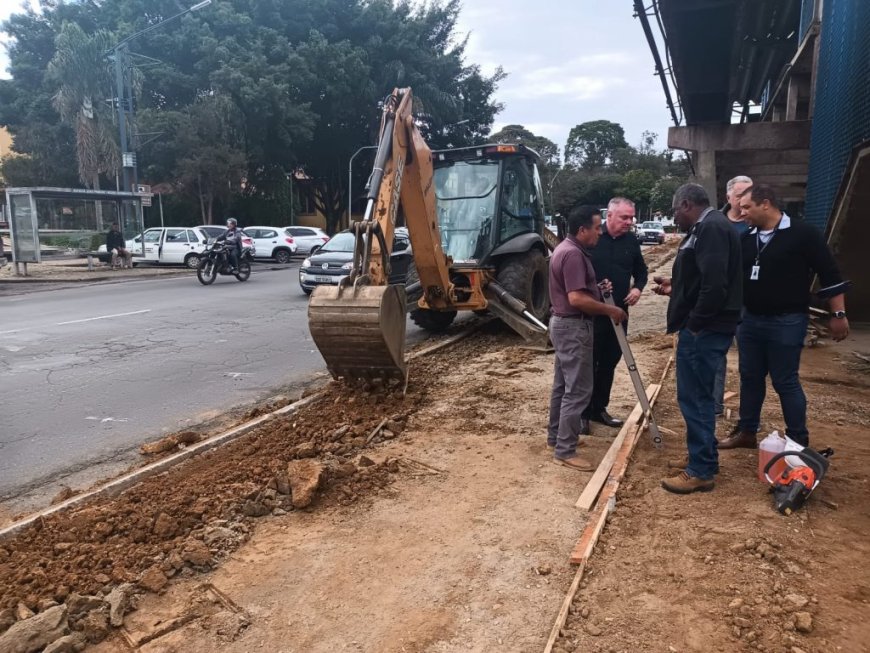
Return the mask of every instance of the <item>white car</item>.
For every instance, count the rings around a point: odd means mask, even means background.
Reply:
[[[206,232],[197,228],[173,227],[159,227],[145,230],[144,233],[126,241],[127,249],[133,253],[133,263],[144,261],[154,263],[177,264],[183,264],[192,269],[197,269],[199,262],[199,255],[204,249],[209,238]],[[97,252],[106,252],[106,245],[101,245]]]
[[[298,252],[307,254],[311,252],[312,248],[323,246],[330,238],[322,229],[316,227],[298,226],[288,226],[284,228],[284,233],[293,238],[298,247]]]
[[[243,233],[252,239],[256,252],[255,256],[259,258],[270,258],[279,263],[289,263],[292,255],[297,252],[298,246],[293,237],[285,233],[282,228],[269,226],[247,226],[243,229]]]

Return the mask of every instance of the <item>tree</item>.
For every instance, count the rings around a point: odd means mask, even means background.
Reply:
[[[624,130],[619,124],[605,120],[597,120],[580,124],[571,129],[565,148],[565,164],[578,168],[583,168],[590,171],[600,170],[613,160],[615,154],[619,149],[628,147],[624,134]]]
[[[62,121],[74,130],[76,142],[76,154],[79,176],[82,182],[94,189],[100,189],[100,174],[113,174],[119,169],[119,155],[111,119],[111,108],[103,100],[110,96],[111,80],[104,53],[112,46],[112,37],[102,29],[89,37],[78,24],[67,22],[63,26],[56,40],[56,53],[48,65],[48,78],[57,84],[58,89],[51,101]]]
[[[653,173],[647,170],[639,169],[634,169],[623,175],[617,190],[617,194],[629,198],[636,203],[638,217],[645,214],[649,208],[651,194],[658,180],[657,176]]]
[[[672,208],[672,204],[673,196],[677,188],[685,182],[686,178],[680,178],[672,176],[665,176],[657,180],[650,194],[650,211],[660,211],[665,215],[670,215]]]
[[[558,167],[560,154],[559,147],[553,142],[545,137],[536,135],[521,125],[513,124],[504,127],[490,137],[493,142],[523,144],[535,150],[540,156],[544,165]]]

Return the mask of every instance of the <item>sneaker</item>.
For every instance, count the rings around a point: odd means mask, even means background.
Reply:
[[[589,461],[579,456],[565,459],[553,458],[554,463],[582,472],[592,472],[597,468]]]
[[[696,492],[708,492],[713,490],[715,486],[714,479],[706,480],[691,476],[684,471],[676,476],[661,480],[661,486],[667,491],[678,494],[690,494]]]

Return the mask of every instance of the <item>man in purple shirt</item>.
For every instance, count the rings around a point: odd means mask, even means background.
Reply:
[[[552,316],[548,332],[555,351],[554,381],[551,395],[547,445],[554,448],[554,462],[581,471],[591,471],[595,468],[589,461],[577,456],[576,449],[583,444],[579,440],[579,435],[586,429],[583,414],[591,398],[593,386],[593,316],[607,315],[618,325],[627,317],[622,309],[603,302],[588,251],[596,245],[600,235],[601,219],[600,210],[592,205],[573,208],[567,218],[567,238],[554,249],[550,260],[549,283]]]

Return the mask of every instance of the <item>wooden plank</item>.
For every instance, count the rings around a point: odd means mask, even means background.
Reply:
[[[731,391],[729,391],[723,394],[723,401],[727,401],[737,396],[737,392]]]
[[[610,502],[602,497],[591,514],[583,531],[580,538],[571,553],[570,560],[571,564],[581,564],[585,566],[592,553],[606,522],[607,517],[611,509]]]
[[[560,634],[561,630],[565,625],[571,604],[575,596],[585,570],[585,564],[581,564],[577,571],[566,596],[562,604],[544,650],[544,653],[551,653],[554,645]]]
[[[597,495],[607,479],[614,461],[617,457],[622,446],[629,434],[633,435],[636,430],[643,415],[640,403],[637,403],[632,411],[591,478],[584,488],[575,505],[578,508],[588,511],[594,503]],[[653,384],[646,389],[647,398],[652,399],[657,390],[660,386]]]

